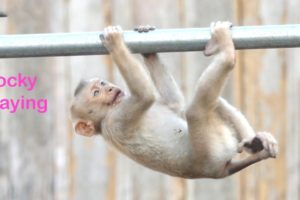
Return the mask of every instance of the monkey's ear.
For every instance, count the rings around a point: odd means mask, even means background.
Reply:
[[[75,132],[81,135],[90,137],[91,135],[92,137],[95,133],[95,127],[92,121],[77,121],[75,125]]]

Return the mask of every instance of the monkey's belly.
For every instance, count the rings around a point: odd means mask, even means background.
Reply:
[[[123,141],[119,149],[130,158],[143,165],[154,170],[169,174],[170,175],[184,177],[186,173],[190,170],[191,156],[191,146],[188,134],[186,121],[171,112],[163,110],[164,115],[153,113],[151,113],[152,118],[146,118],[140,128],[136,130],[136,133],[133,133],[134,137],[132,137],[126,141]]]
[[[143,143],[141,139],[141,145],[136,143],[131,145],[127,146],[125,151],[121,151],[129,157],[137,162],[142,165],[151,169],[165,173],[174,176],[178,176],[183,177],[190,170],[189,165],[190,161],[188,161],[190,157],[189,152],[183,150],[182,147],[176,146],[178,147],[172,147],[166,146],[169,144],[158,143],[144,146],[144,143],[150,142],[147,138]]]

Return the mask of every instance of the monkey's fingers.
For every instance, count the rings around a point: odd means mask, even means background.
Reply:
[[[278,153],[278,146],[277,142],[272,141],[272,143],[271,141],[268,145],[268,148],[270,153],[270,157],[275,158],[277,157]]]
[[[219,46],[218,46],[216,38],[213,35],[210,40],[208,42],[205,47],[205,51],[204,49],[203,53],[205,56],[210,56],[216,54],[219,50]]]
[[[106,47],[109,46],[116,44],[118,44],[121,40],[122,42],[123,36],[123,31],[121,27],[119,26],[109,26],[105,28],[102,34],[99,35],[99,37],[103,43]]]
[[[204,55],[209,56],[217,54],[220,52],[224,52],[227,56],[228,60],[226,60],[230,63],[234,63],[234,56],[235,58],[234,51],[234,45],[232,40],[230,28],[233,24],[230,22],[223,22],[220,21],[216,22],[212,22],[210,26],[211,38],[205,46]]]
[[[99,36],[100,40],[103,41],[105,40],[104,35],[102,32]]]
[[[214,33],[214,28],[216,24],[216,22],[211,22],[210,27],[210,33],[212,37]]]
[[[233,23],[229,21],[225,21],[224,23],[223,21],[223,25],[231,29],[233,27]]]

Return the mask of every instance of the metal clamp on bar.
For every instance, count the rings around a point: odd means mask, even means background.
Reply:
[[[7,15],[3,12],[0,11],[0,17],[7,17]]]
[[[7,35],[0,35],[0,58],[29,57],[54,56],[90,55],[104,54],[108,53],[99,38],[100,32],[86,32],[84,33],[63,33],[41,34]],[[210,32],[209,28],[187,28],[183,29],[159,29],[146,33],[141,34],[134,31],[124,31],[124,40],[133,53],[169,52],[198,51],[202,51],[210,37]],[[300,23],[293,25],[278,25],[256,26],[238,26],[232,28],[232,36],[236,49],[250,49],[273,48],[283,48],[300,47]]]

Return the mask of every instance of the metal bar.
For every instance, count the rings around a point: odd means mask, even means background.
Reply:
[[[63,33],[41,34],[7,35],[0,35],[0,58],[27,57],[54,56],[89,55],[104,54],[108,53],[99,38],[100,32],[86,32],[84,33]],[[169,52],[198,51],[204,50],[206,44],[210,37],[210,32],[209,28],[186,28],[184,29],[160,29],[147,33],[139,33],[132,31],[124,31],[124,40],[133,53]],[[293,25],[279,25],[257,26],[244,26],[232,28],[232,35],[236,49],[250,49],[273,48],[283,48],[300,47],[300,23]]]

